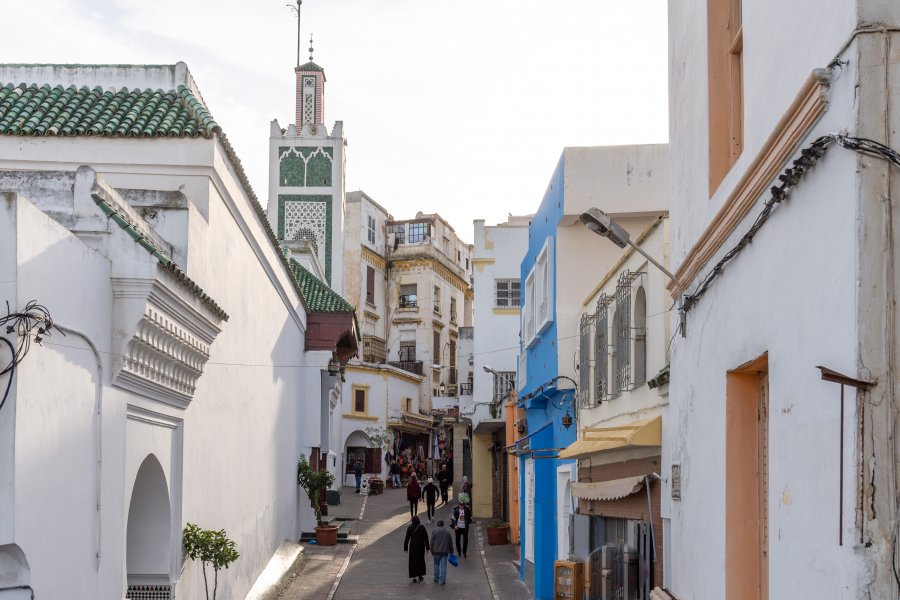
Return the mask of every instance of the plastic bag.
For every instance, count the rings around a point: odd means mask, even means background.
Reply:
[[[450,554],[448,558],[449,563],[453,566],[457,567],[459,563],[458,556],[454,554]]]

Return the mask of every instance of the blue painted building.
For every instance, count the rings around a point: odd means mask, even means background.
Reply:
[[[566,148],[559,159],[541,203],[529,227],[528,250],[521,264],[520,280],[521,337],[517,379],[519,404],[526,414],[525,432],[515,445],[519,460],[520,492],[520,537],[521,575],[538,600],[553,598],[553,562],[572,555],[567,522],[559,522],[570,518],[568,484],[578,479],[573,461],[559,460],[558,451],[576,441],[575,372],[576,338],[583,303],[622,254],[619,248],[583,228],[577,216],[594,205],[610,214],[634,236],[665,210],[665,180],[641,165],[665,165],[665,145]]]

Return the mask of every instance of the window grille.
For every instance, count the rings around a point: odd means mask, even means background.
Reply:
[[[520,303],[520,279],[497,279],[495,282],[495,307],[500,308],[517,308]]]
[[[590,373],[589,369],[590,363],[590,347],[591,325],[594,316],[583,313],[580,320],[579,341],[579,361],[578,398],[580,406],[588,406],[590,395]]]
[[[593,394],[594,402],[598,404],[608,399],[609,395],[609,329],[608,308],[612,299],[604,293],[599,298],[595,315],[594,366],[594,379]]]
[[[171,597],[171,585],[128,585],[126,593],[126,599],[131,600],[169,600]]]
[[[372,336],[363,336],[363,361],[370,363],[384,363],[387,357],[386,354],[386,350],[385,341],[380,338]]]
[[[493,400],[502,402],[506,400],[511,389],[515,389],[515,372],[499,372],[494,375],[493,386]]]
[[[636,387],[645,383],[647,378],[647,350],[646,295],[644,287],[641,286],[636,289],[635,295],[633,316],[634,326],[634,347],[633,386]]]
[[[632,359],[631,355],[632,343],[631,335],[632,331],[632,284],[641,274],[626,270],[621,273],[617,282],[615,297],[616,306],[613,321],[615,344],[614,394],[618,395],[623,391],[631,389],[632,381]]]

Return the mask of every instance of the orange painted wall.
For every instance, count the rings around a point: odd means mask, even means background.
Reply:
[[[520,522],[519,501],[519,481],[518,456],[507,454],[509,480],[508,495],[510,530],[510,543],[515,545],[519,544],[519,526]],[[506,427],[506,445],[508,446],[514,443],[519,435],[516,428],[516,421],[524,416],[524,412],[517,409],[515,401],[505,403]]]

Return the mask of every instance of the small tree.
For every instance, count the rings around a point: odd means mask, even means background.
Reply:
[[[212,600],[215,600],[217,591],[217,580],[219,569],[226,568],[240,556],[235,547],[235,543],[228,538],[224,530],[205,530],[194,524],[188,523],[183,532],[183,545],[185,552],[191,560],[201,560],[206,596],[207,600],[210,599],[206,569],[207,563],[211,564],[214,570],[214,585]]]
[[[298,462],[297,471],[297,482],[306,492],[310,500],[311,505],[315,512],[317,524],[322,527],[323,523],[321,509],[319,502],[319,498],[322,492],[330,488],[334,481],[334,475],[326,470],[315,470],[309,462],[304,454],[301,454]]]

